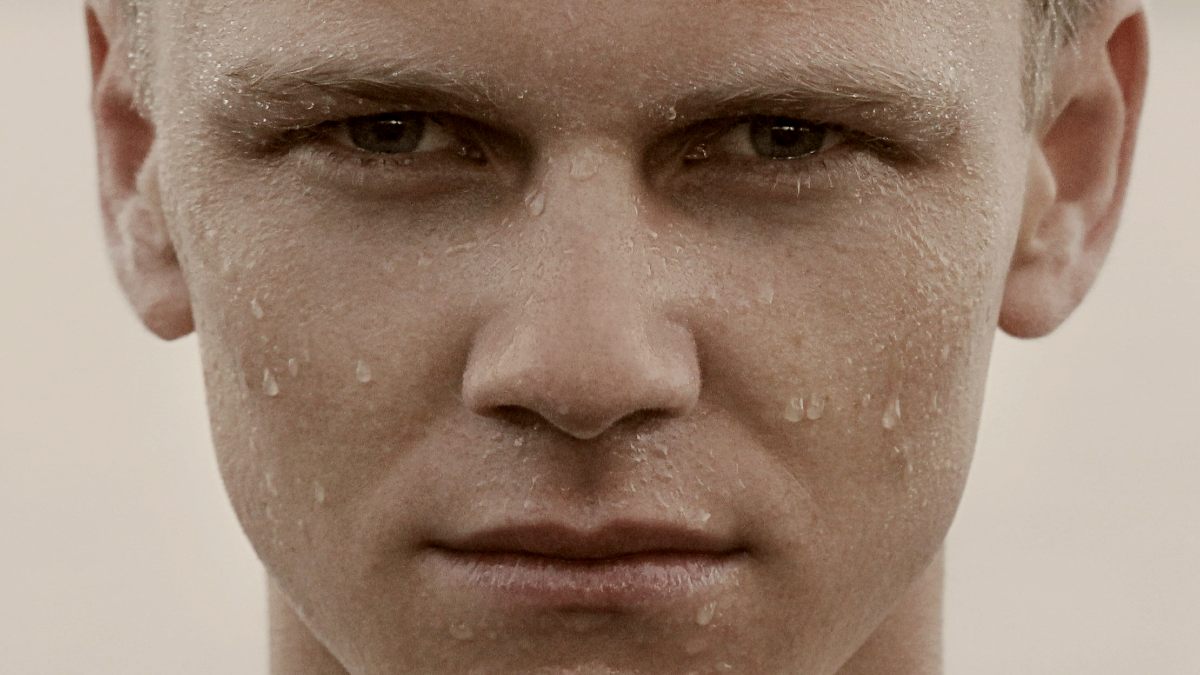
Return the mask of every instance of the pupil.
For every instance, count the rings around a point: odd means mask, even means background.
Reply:
[[[348,130],[352,141],[357,148],[371,153],[390,154],[411,153],[419,146],[424,134],[425,126],[425,117],[419,113],[407,113],[353,120],[348,123]]]
[[[824,129],[810,126],[799,120],[790,118],[759,118],[752,121],[751,126],[752,141],[755,149],[760,155],[774,159],[795,159],[813,154],[821,149],[826,133]]]

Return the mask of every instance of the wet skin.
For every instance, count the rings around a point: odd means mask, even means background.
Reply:
[[[864,645],[938,553],[962,492],[972,453],[989,353],[1022,211],[1030,144],[1023,118],[1017,2],[834,0],[755,3],[753,11],[717,1],[607,2],[404,2],[266,0],[248,3],[165,2],[157,13],[152,99],[157,140],[148,165],[187,283],[207,381],[215,445],[233,506],[257,553],[295,613],[348,672],[688,672],[835,673]]]

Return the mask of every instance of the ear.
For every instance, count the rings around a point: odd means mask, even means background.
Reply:
[[[129,56],[129,23],[116,0],[95,0],[88,3],[86,13],[93,79],[93,114],[96,127],[101,207],[110,258],[124,293],[146,327],[166,341],[190,334],[194,328],[188,289],[167,228],[159,191],[155,128],[148,114],[138,108],[136,83]]]
[[[1064,322],[1082,301],[1095,280],[1113,241],[1127,188],[1146,83],[1148,64],[1148,40],[1145,15],[1138,0],[1109,0],[1083,27],[1074,44],[1059,49],[1053,71],[1047,116],[1034,134],[1023,218],[1007,281],[999,319],[1000,328],[1015,337],[1032,338],[1047,335]]]

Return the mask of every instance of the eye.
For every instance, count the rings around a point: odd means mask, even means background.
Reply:
[[[341,144],[361,152],[376,155],[397,155],[435,152],[455,149],[461,156],[474,156],[476,152],[472,144],[464,140],[428,113],[418,112],[401,112],[352,119],[339,123],[334,136]]]
[[[715,133],[693,146],[684,157],[690,161],[707,159],[715,155],[722,155],[738,157],[754,157],[773,160],[796,160],[816,155],[840,145],[845,139],[842,133],[830,127],[795,118],[772,116],[753,116]]]

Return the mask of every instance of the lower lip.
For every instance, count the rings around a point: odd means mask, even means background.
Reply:
[[[595,560],[578,560],[514,553],[484,553],[434,549],[430,561],[440,582],[451,586],[487,593],[507,604],[514,603],[543,608],[612,611],[658,606],[680,599],[714,594],[735,584],[744,557],[738,554],[681,553],[676,552],[650,553]]]

